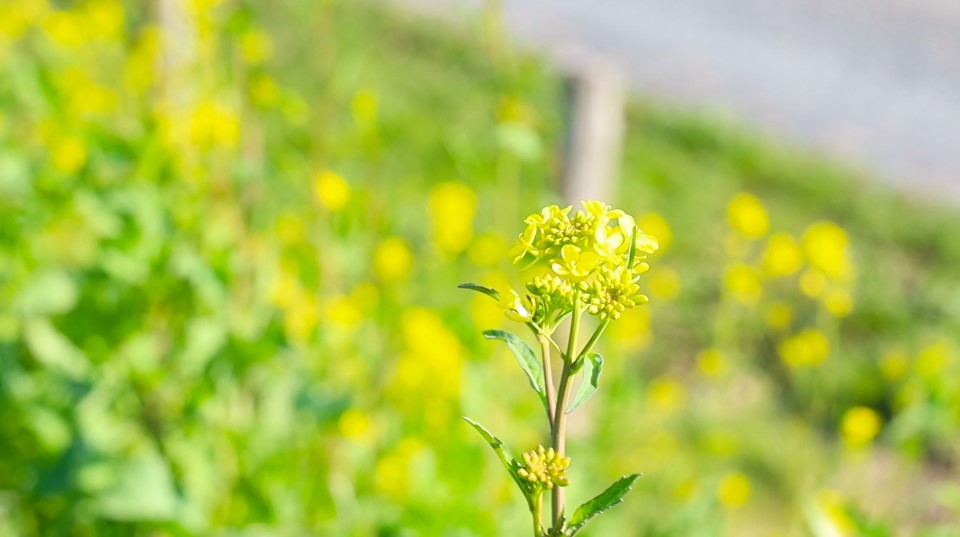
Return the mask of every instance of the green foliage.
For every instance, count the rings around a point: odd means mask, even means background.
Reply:
[[[483,332],[485,338],[503,341],[511,351],[523,371],[527,377],[531,386],[545,402],[545,394],[543,382],[544,376],[543,364],[541,360],[531,348],[522,339],[511,333],[500,330],[487,330]]]
[[[620,478],[597,496],[586,502],[576,509],[567,524],[567,535],[572,536],[577,534],[591,519],[622,502],[625,494],[630,491],[635,481],[639,478],[641,474],[632,474]]]
[[[582,374],[579,386],[566,410],[567,413],[570,413],[589,399],[596,391],[599,386],[599,378],[602,371],[603,359],[601,355],[591,352],[586,355],[582,361]]]

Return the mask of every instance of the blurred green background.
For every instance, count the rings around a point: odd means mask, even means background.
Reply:
[[[167,2],[0,0],[0,536],[515,536],[529,527],[523,502],[487,446],[459,419],[464,414],[480,419],[517,451],[531,449],[546,435],[537,402],[505,349],[482,340],[479,331],[510,324],[487,298],[454,289],[461,281],[516,284],[506,253],[525,215],[557,200],[562,84],[549,65],[511,49],[491,16],[449,30],[356,0],[190,0],[180,12],[164,12]],[[622,178],[616,200],[662,245],[643,284],[652,301],[617,323],[603,347],[608,367],[602,389],[571,423],[572,503],[587,499],[617,476],[635,471],[645,474],[626,501],[583,533],[590,536],[943,537],[960,535],[960,219],[956,213],[880,190],[849,170],[788,149],[730,123],[637,100],[629,108]]]

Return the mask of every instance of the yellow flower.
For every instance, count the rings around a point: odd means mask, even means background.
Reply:
[[[461,182],[450,181],[438,184],[430,190],[428,205],[433,223],[434,240],[441,251],[452,254],[464,251],[469,245],[473,237],[473,221],[476,210],[476,194],[469,186]]]
[[[736,195],[730,200],[727,210],[729,223],[736,232],[749,239],[757,239],[766,234],[769,224],[768,215],[761,201],[751,194],[743,192]]]
[[[705,376],[712,377],[718,377],[724,374],[728,368],[727,364],[728,360],[722,352],[715,348],[708,348],[700,352],[697,359],[697,367]]]
[[[264,73],[253,77],[248,88],[253,103],[262,108],[269,108],[277,104],[280,99],[280,90],[274,79]]]
[[[787,276],[797,272],[803,265],[803,253],[798,243],[791,235],[784,233],[775,233],[769,239],[763,257],[763,267],[766,274],[773,277]]]
[[[900,379],[906,374],[909,367],[909,359],[903,351],[899,350],[892,350],[885,354],[881,360],[880,365],[881,371],[885,378],[891,381],[895,381]]]
[[[62,173],[71,175],[79,171],[87,161],[87,151],[82,141],[76,137],[68,136],[60,140],[55,146],[51,155],[52,162],[55,168]]]
[[[849,447],[854,448],[858,448],[868,445],[878,434],[882,426],[882,419],[876,411],[867,407],[859,406],[848,409],[843,416],[841,427],[841,432],[844,442]]]
[[[190,119],[190,137],[193,142],[201,146],[211,146],[216,145],[224,147],[234,147],[238,144],[240,129],[240,119],[232,109],[221,103],[214,101],[207,101],[197,106],[194,110]]]
[[[90,35],[98,39],[114,39],[121,36],[124,25],[125,14],[123,5],[115,0],[92,0],[85,5],[85,24]]]
[[[340,175],[330,170],[324,170],[317,173],[313,179],[313,192],[316,200],[329,211],[336,212],[343,208],[349,201],[351,194],[351,189],[349,183]]]
[[[679,382],[668,377],[662,377],[652,381],[648,389],[647,398],[647,404],[666,413],[671,413],[682,407],[685,403],[687,395],[684,386]]]
[[[661,267],[650,272],[649,279],[650,290],[653,296],[663,299],[668,300],[675,298],[679,294],[680,288],[680,278],[676,271],[669,267]]]
[[[246,63],[252,65],[258,65],[269,59],[272,55],[273,51],[273,41],[269,35],[259,30],[251,30],[244,33],[240,40],[241,55]]]
[[[836,280],[844,280],[852,276],[853,266],[849,254],[849,240],[845,231],[836,224],[826,221],[819,221],[811,225],[804,233],[802,240],[804,251],[810,265],[829,277]]]
[[[532,321],[536,310],[535,306],[530,297],[526,295],[522,296],[512,289],[509,289],[501,295],[500,306],[504,311],[507,317],[515,322],[526,323]]]
[[[791,307],[787,302],[779,301],[772,304],[767,308],[766,315],[766,322],[769,327],[778,330],[782,330],[788,328],[793,318],[793,312]]]
[[[659,250],[662,253],[668,250],[672,242],[672,232],[669,225],[661,214],[654,212],[649,212],[641,216],[636,224],[645,232],[657,238],[659,242]]]
[[[829,341],[823,333],[815,329],[807,329],[781,342],[778,348],[781,357],[787,365],[794,367],[808,367],[820,365],[828,356],[830,349]]]
[[[378,96],[373,91],[366,89],[360,89],[354,96],[351,102],[351,108],[355,122],[361,125],[368,125],[374,123],[377,118],[379,103]]]
[[[570,481],[566,473],[572,459],[557,453],[552,447],[548,449],[540,445],[537,449],[522,453],[523,466],[517,471],[521,478],[536,486],[552,489],[556,486],[563,487],[570,485]]]
[[[561,248],[561,258],[560,262],[554,262],[551,266],[552,270],[558,275],[570,278],[576,280],[581,280],[587,277],[596,269],[600,262],[599,256],[592,251],[583,252],[580,248],[567,244]]]
[[[405,278],[411,270],[413,258],[409,248],[403,240],[397,237],[391,237],[382,241],[376,248],[373,259],[373,266],[375,274],[384,282],[391,282]]]
[[[749,501],[751,494],[751,481],[744,475],[736,472],[728,474],[722,478],[718,485],[717,492],[717,498],[724,507],[728,509],[736,509],[743,506]]]
[[[361,322],[362,318],[361,312],[349,297],[341,295],[329,298],[323,303],[323,310],[327,319],[333,323],[345,329],[353,329]]]
[[[848,315],[852,312],[854,303],[849,291],[842,289],[834,289],[825,295],[823,303],[829,313],[836,317],[843,317]]]
[[[341,415],[338,423],[340,432],[343,437],[360,442],[365,442],[371,439],[373,428],[373,422],[369,415],[362,411],[356,408],[350,408]]]
[[[730,266],[726,271],[724,277],[724,285],[734,299],[739,302],[746,305],[751,305],[756,303],[762,295],[762,285],[757,269],[741,263],[737,263]]]

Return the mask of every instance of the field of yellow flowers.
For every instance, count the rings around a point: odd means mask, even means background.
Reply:
[[[491,21],[479,20],[456,33],[354,0],[188,0],[177,17],[162,14],[164,2],[125,0],[0,0],[0,536],[514,536],[529,526],[512,485],[459,416],[476,415],[523,446],[537,444],[540,410],[506,351],[484,342],[480,331],[509,323],[493,301],[455,289],[464,280],[499,287],[511,283],[509,251],[523,216],[557,200],[551,180],[557,175],[560,84],[548,67],[507,47]],[[629,501],[582,534],[658,537],[948,537],[960,533],[960,220],[943,208],[909,201],[862,182],[854,172],[782,148],[724,122],[641,101],[630,106],[621,188],[616,201],[661,245],[642,284],[651,300],[613,325],[605,345],[605,387],[569,424],[569,446],[579,454],[569,478],[597,490],[628,468],[643,472]]]

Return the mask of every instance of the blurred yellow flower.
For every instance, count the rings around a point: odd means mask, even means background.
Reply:
[[[851,408],[846,411],[843,417],[841,427],[841,434],[845,444],[849,447],[854,448],[859,448],[867,445],[877,436],[881,429],[882,425],[882,419],[878,412],[870,408],[861,406]]]
[[[782,330],[787,328],[791,324],[793,317],[793,312],[791,307],[788,303],[781,301],[773,302],[767,309],[765,319],[768,326],[776,330]]]
[[[844,280],[852,276],[853,266],[848,252],[849,242],[847,234],[842,228],[832,222],[824,221],[818,221],[808,227],[802,238],[802,242],[805,254],[810,265],[832,279],[839,280]]]
[[[508,243],[503,237],[495,233],[486,233],[476,237],[469,246],[468,255],[470,261],[476,265],[483,267],[492,267],[497,265],[504,257],[508,249]]]
[[[328,170],[324,170],[317,173],[314,177],[312,182],[313,192],[316,200],[324,207],[328,210],[336,212],[343,208],[348,202],[351,196],[351,189],[349,183],[341,176],[335,172]]]
[[[778,347],[781,357],[787,365],[794,367],[803,367],[816,366],[824,362],[829,354],[830,348],[830,342],[823,333],[816,329],[810,328],[784,340]]]
[[[372,438],[373,428],[373,424],[372,420],[368,414],[356,408],[350,408],[343,413],[338,421],[340,434],[344,437],[355,441],[364,442],[368,441]]]
[[[451,181],[437,184],[430,190],[428,205],[431,216],[435,243],[440,250],[446,253],[459,253],[466,249],[473,237],[473,221],[476,209],[476,195],[470,187],[462,182]]]
[[[751,194],[743,192],[736,195],[730,200],[727,210],[729,223],[734,230],[744,237],[751,239],[757,239],[766,234],[769,224],[768,215],[761,201]]]
[[[824,308],[835,317],[843,317],[848,315],[852,312],[854,305],[853,299],[849,291],[845,289],[833,289],[827,293],[823,300]]]
[[[47,15],[42,24],[43,29],[49,38],[56,43],[65,47],[72,48],[77,47],[84,44],[87,37],[84,32],[84,22],[80,16],[67,11],[55,10]]]
[[[746,305],[751,305],[756,303],[762,295],[763,290],[759,272],[754,268],[748,265],[741,263],[735,263],[727,268],[724,275],[724,284],[726,289],[735,300]]]
[[[85,12],[84,23],[90,36],[99,39],[115,39],[121,36],[124,26],[125,12],[122,4],[116,0],[93,0],[86,2],[84,12]]]
[[[240,47],[242,58],[247,64],[254,65],[260,64],[270,59],[273,53],[273,40],[269,35],[259,30],[249,30],[243,34],[240,40]]]
[[[675,270],[669,267],[659,267],[650,271],[648,276],[650,289],[651,294],[657,298],[668,300],[676,298],[680,291],[680,280],[679,276]]]
[[[901,350],[891,350],[884,355],[880,361],[880,368],[881,372],[886,379],[890,381],[895,381],[901,379],[906,374],[909,367],[909,359],[906,354]]]
[[[250,96],[254,104],[263,108],[269,108],[278,104],[280,97],[280,90],[273,78],[265,74],[260,74],[253,77],[249,85],[249,90]]]
[[[65,174],[73,174],[79,171],[87,161],[87,153],[86,148],[83,143],[79,138],[71,136],[66,136],[56,142],[51,154],[52,163],[57,170]]]
[[[659,242],[659,252],[662,254],[666,252],[672,243],[672,232],[669,225],[661,214],[654,212],[649,212],[640,216],[636,223],[644,233],[656,238]]]
[[[685,387],[678,381],[668,377],[660,377],[652,381],[649,386],[647,396],[647,404],[654,408],[662,411],[668,414],[680,409],[685,404],[687,395]]]
[[[390,237],[383,240],[376,248],[373,258],[373,270],[379,279],[385,282],[392,282],[405,278],[411,270],[413,260],[412,255],[406,243],[398,237]]]
[[[725,475],[720,481],[717,488],[717,497],[722,506],[728,509],[736,509],[741,507],[749,501],[751,494],[751,482],[746,476],[740,473],[735,472]]]
[[[356,92],[351,102],[351,109],[353,114],[354,120],[357,124],[364,125],[372,124],[376,121],[379,107],[379,100],[377,94],[370,90],[366,89],[362,89]]]
[[[715,348],[709,348],[701,351],[697,357],[697,367],[701,373],[708,377],[718,377],[723,375],[728,369],[728,361],[725,355],[719,350]]]
[[[794,237],[785,233],[774,233],[769,239],[763,255],[763,268],[766,275],[773,277],[787,276],[797,272],[803,265],[803,252]]]
[[[919,375],[927,380],[934,379],[943,373],[953,360],[953,348],[949,341],[945,339],[937,339],[923,348],[917,356],[914,367]]]
[[[353,329],[362,319],[362,314],[350,298],[346,296],[341,295],[328,298],[325,300],[322,308],[326,319],[344,329]]]
[[[200,104],[194,109],[190,119],[190,138],[193,143],[206,147],[211,146],[234,147],[239,142],[240,121],[235,111],[223,104],[216,101],[207,101]]]
[[[305,293],[301,293],[294,297],[291,305],[286,307],[283,319],[285,332],[290,340],[296,342],[305,342],[311,337],[319,322],[319,308],[314,297]]]
[[[845,510],[843,497],[835,491],[829,490],[823,490],[817,493],[813,506],[808,515],[810,519],[811,528],[815,537],[853,537],[858,535],[856,524]]]

